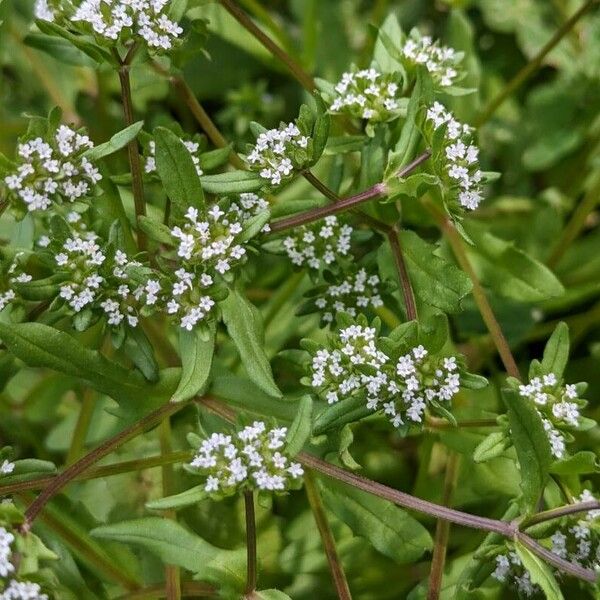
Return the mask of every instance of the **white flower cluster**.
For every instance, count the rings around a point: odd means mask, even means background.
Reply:
[[[188,151],[196,168],[198,176],[202,176],[204,173],[201,167],[199,155],[200,153],[200,143],[190,140],[180,139]],[[145,160],[145,172],[149,174],[156,172],[156,158],[155,160],[156,144],[154,141],[150,141],[148,145],[148,155]]]
[[[529,400],[533,403],[541,417],[550,442],[551,450],[554,457],[560,459],[565,455],[567,438],[561,429],[575,428],[579,425],[581,416],[580,408],[586,402],[578,398],[576,385],[563,385],[552,372],[541,377],[534,377],[527,384],[518,386],[520,396]]]
[[[472,128],[456,120],[452,114],[440,103],[436,101],[427,111],[426,116],[427,120],[432,123],[435,130],[445,127],[443,152],[444,170],[443,176],[450,182],[452,187],[458,189],[458,202],[466,209],[473,210],[477,208],[482,199],[482,173],[479,167],[479,148],[472,143]]]
[[[11,545],[15,541],[14,535],[3,527],[0,527],[0,577],[7,577],[10,573],[14,572],[14,566],[11,561],[12,552]]]
[[[0,475],[5,475],[10,474],[14,471],[15,465],[14,463],[8,460],[4,460],[0,466]]]
[[[318,222],[295,229],[293,233],[284,239],[283,243],[285,251],[293,264],[297,266],[306,266],[317,271],[334,263],[342,256],[347,256],[350,251],[353,228],[347,224],[342,224],[334,214],[324,218],[323,223]]]
[[[204,440],[191,464],[206,477],[205,492],[219,496],[231,495],[242,489],[254,489],[262,491],[284,491],[293,485],[294,480],[299,480],[304,472],[300,464],[292,461],[284,452],[287,427],[269,429],[263,421],[256,421],[251,425],[247,426],[231,435],[220,433],[213,433],[208,439]]]
[[[177,315],[180,320],[180,327],[191,331],[197,323],[207,318],[215,304],[209,289],[219,279],[243,263],[246,253],[245,247],[237,241],[243,229],[242,223],[238,221],[236,211],[226,213],[217,205],[213,205],[208,212],[206,220],[199,218],[199,210],[189,206],[185,216],[186,222],[181,226],[175,227],[170,231],[177,245],[180,268],[175,271],[175,279],[167,305],[167,312],[171,315]]]
[[[53,202],[63,199],[72,202],[88,195],[96,183],[102,178],[97,168],[82,154],[94,146],[87,135],[78,132],[61,124],[48,141],[39,137],[19,144],[17,148],[17,169],[5,177],[4,182],[10,191],[10,195],[22,201],[29,211],[49,209]]]
[[[373,123],[384,122],[396,116],[399,108],[398,96],[399,86],[394,76],[390,74],[384,75],[372,68],[351,72],[345,72],[335,87],[336,94],[329,108],[332,113],[344,113],[351,117],[363,119]]]
[[[20,582],[13,579],[8,586],[0,595],[0,600],[48,600],[48,595],[41,593],[41,589],[38,584],[24,581]]]
[[[270,206],[268,201],[254,193],[240,193],[239,198],[230,204],[230,212],[236,215],[236,219],[241,222],[245,222],[262,212],[269,210]],[[267,233],[270,231],[270,227],[267,222],[261,229],[261,233]]]
[[[496,568],[492,575],[496,580],[509,585],[517,590],[519,594],[530,597],[541,592],[539,586],[531,581],[530,575],[523,565],[521,559],[515,551],[511,551],[506,554],[501,554],[496,557]]]
[[[71,23],[83,23],[89,25],[98,36],[107,40],[125,42],[134,39],[144,40],[148,47],[158,50],[170,50],[183,31],[179,24],[168,18],[169,0],[83,0],[71,15],[47,0],[37,0],[34,7],[35,15],[38,19],[54,21],[63,16]]]
[[[329,286],[322,295],[314,301],[315,305],[322,313],[322,319],[326,324],[334,321],[336,315],[345,312],[356,318],[358,309],[362,311],[368,307],[377,308],[383,306],[383,301],[380,294],[380,278],[376,275],[369,276],[363,267],[356,272],[348,274],[340,284]]]
[[[332,404],[345,400],[360,393],[365,393],[367,408],[374,411],[382,410],[395,428],[407,423],[422,423],[427,404],[434,401],[449,402],[458,393],[460,386],[460,376],[455,357],[435,358],[421,344],[394,361],[378,348],[376,328],[353,325],[339,331],[332,341],[332,349],[322,348],[313,355],[311,367],[311,384],[317,393]]]
[[[258,172],[262,178],[268,181],[271,186],[276,187],[293,177],[294,171],[300,170],[307,165],[310,157],[309,150],[310,138],[303,134],[293,122],[276,129],[271,129],[259,134],[255,145],[247,157],[247,161],[251,170]]]
[[[448,87],[453,85],[459,75],[457,69],[461,59],[461,55],[454,50],[453,48],[441,45],[437,40],[433,41],[431,37],[427,36],[420,37],[413,35],[407,39],[401,49],[401,55],[410,65],[423,65],[432,77],[433,81],[442,87]]]
[[[16,294],[13,289],[9,289],[5,291],[0,293],[0,311],[7,307],[12,301],[16,299]]]

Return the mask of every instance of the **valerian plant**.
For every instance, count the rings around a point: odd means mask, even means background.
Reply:
[[[7,0],[0,2],[2,86],[0,152],[0,600],[147,598],[347,599],[596,598],[600,563],[598,479],[598,214],[598,6],[595,0],[568,2],[354,2],[259,3],[248,0]]]

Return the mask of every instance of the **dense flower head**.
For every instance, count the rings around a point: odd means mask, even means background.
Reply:
[[[443,166],[442,179],[446,181],[456,194],[459,204],[466,209],[473,210],[477,208],[482,199],[482,173],[479,167],[479,148],[472,143],[472,128],[456,120],[452,114],[440,102],[435,102],[427,111],[425,120],[433,126],[434,130],[444,129],[443,147],[441,148],[439,161]]]
[[[295,123],[282,124],[278,129],[271,129],[260,133],[253,148],[246,158],[250,169],[257,172],[271,187],[277,187],[292,178],[295,172],[301,170],[307,166],[311,156],[311,141],[308,135],[304,134]]]
[[[63,200],[73,202],[90,194],[95,184],[102,178],[96,166],[83,155],[94,145],[86,134],[75,130],[65,125],[60,125],[53,133],[44,138],[39,137],[19,143],[17,148],[16,169],[4,177],[4,182],[9,191],[9,197],[24,204],[28,211],[47,210],[54,204]]]
[[[383,301],[381,297],[381,282],[378,275],[368,275],[366,269],[362,268],[356,271],[345,274],[341,282],[331,284],[314,300],[314,304],[321,313],[323,323],[333,323],[337,314],[346,313],[354,317],[369,308],[377,308],[383,306]]]
[[[211,294],[211,289],[216,282],[229,276],[234,270],[246,261],[246,247],[239,240],[243,230],[243,224],[238,218],[240,213],[235,210],[224,211],[216,204],[209,209],[205,218],[200,215],[198,209],[190,206],[185,215],[185,222],[180,226],[176,226],[170,231],[177,247],[178,267],[174,272],[175,276],[167,303],[167,313],[177,316],[181,327],[191,331],[196,324],[208,318],[216,303]]]
[[[331,404],[343,401],[359,394],[364,394],[367,408],[374,411],[382,410],[394,427],[412,423],[422,423],[425,410],[428,404],[435,402],[449,403],[460,389],[460,375],[455,357],[437,357],[430,355],[427,349],[419,345],[394,358],[381,351],[376,329],[359,325],[352,325],[342,329],[333,337],[329,348],[321,348],[313,354],[310,369],[310,384],[317,394]]]
[[[451,86],[456,82],[460,75],[459,70],[459,64],[462,59],[462,55],[452,48],[447,46],[441,45],[438,40],[434,40],[429,36],[421,36],[414,32],[405,42],[401,48],[401,55],[405,62],[411,65],[420,65],[426,68],[435,83],[442,87],[447,87]]]
[[[0,600],[48,600],[48,596],[42,593],[40,586],[36,583],[25,581],[20,581],[12,580],[2,593],[0,593]]]
[[[564,385],[554,373],[549,373],[544,375],[531,378],[528,383],[519,386],[519,393],[521,397],[531,401],[534,405],[541,417],[548,436],[552,453],[555,458],[563,458],[566,450],[566,444],[568,440],[564,430],[575,429],[580,425],[582,416],[579,410],[586,404],[585,400],[580,399],[576,385],[572,384]]]
[[[314,270],[318,270],[335,263],[341,257],[347,256],[351,248],[351,237],[353,230],[351,226],[343,223],[333,214],[321,221],[306,225],[297,228],[283,240],[283,246],[292,263],[297,266],[304,266]]]
[[[493,578],[513,588],[520,594],[526,597],[531,597],[541,592],[540,587],[532,582],[529,572],[525,569],[519,556],[515,551],[511,551],[505,554],[501,554],[496,557],[496,567],[492,575]]]
[[[52,21],[64,18],[72,25],[80,24],[90,28],[100,39],[111,42],[143,41],[149,48],[159,51],[171,50],[183,31],[179,24],[169,18],[168,13],[170,4],[169,0],[83,0],[77,3],[72,13],[59,2],[51,0],[37,0],[34,9],[36,17],[43,20]]]
[[[285,450],[287,427],[270,428],[262,421],[255,422],[231,434],[215,433],[203,441],[191,463],[205,478],[205,492],[218,497],[231,495],[241,490],[252,490],[281,492],[296,486],[301,480],[303,469],[299,463],[291,461]]]
[[[371,123],[385,122],[398,116],[400,105],[398,100],[401,89],[397,81],[397,77],[391,74],[383,74],[372,68],[362,70],[345,72],[335,87],[335,95],[329,109],[333,113],[345,114],[351,117],[367,120]]]
[[[254,193],[241,193],[237,199],[231,202],[230,208],[230,212],[235,215],[237,220],[241,222],[245,222],[262,212],[269,210],[270,206],[268,201]],[[270,231],[270,227],[267,222],[261,229],[261,233],[267,233]]]
[[[15,539],[13,534],[3,527],[0,527],[0,577],[6,577],[15,570],[14,566],[11,561],[12,551],[11,546]]]
[[[189,152],[196,169],[198,176],[202,176],[204,174],[200,163],[200,144],[192,140],[181,139],[181,141]],[[156,143],[152,139],[148,144],[148,154],[145,159],[144,169],[146,173],[150,174],[152,173],[156,173],[156,160],[155,156],[156,148]]]

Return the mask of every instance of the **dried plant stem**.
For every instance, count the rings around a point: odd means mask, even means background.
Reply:
[[[406,310],[407,321],[412,321],[418,318],[414,294],[400,243],[398,228],[395,226],[388,230],[387,235],[388,242],[390,246],[396,267]]]
[[[56,476],[52,481],[32,503],[27,509],[22,527],[25,532],[29,530],[31,525],[45,505],[70,482],[110,453],[149,428],[157,425],[165,418],[183,409],[190,402],[184,402],[176,404],[169,403],[162,406],[107,440],[94,450],[86,455],[63,471],[60,475]]]
[[[450,523],[439,519],[436,528],[434,548],[433,553],[428,587],[427,600],[438,600],[440,596],[445,562],[449,537]],[[446,469],[443,498],[442,503],[447,506],[450,504],[452,495],[456,486],[458,476],[459,456],[456,452],[451,452],[448,458]]]
[[[255,24],[249,16],[232,0],[219,0],[225,9],[250,33],[270,52],[285,65],[296,79],[307,91],[312,92],[315,88],[315,83],[312,77],[284,50],[279,46]]]
[[[449,243],[459,264],[471,280],[473,287],[473,296],[481,315],[499,353],[501,359],[508,374],[520,380],[521,376],[512,352],[492,309],[484,290],[467,255],[462,238],[450,220],[434,203],[425,199],[424,204],[438,223]]]
[[[540,50],[507,84],[496,97],[491,100],[476,121],[476,125],[480,126],[486,123],[504,102],[509,97],[530,77],[539,69],[545,58],[554,48],[572,29],[580,19],[599,0],[588,0],[566,21],[562,25],[555,33],[552,37]]]
[[[352,597],[341,561],[338,554],[334,537],[330,527],[319,490],[313,474],[310,470],[306,470],[304,477],[304,482],[307,497],[320,534],[337,594],[340,600],[351,600]]]
[[[256,522],[254,500],[254,495],[253,491],[246,490],[244,493],[245,517],[246,521],[246,535],[247,557],[247,576],[245,594],[245,598],[252,598],[256,589],[257,583],[257,547]]]
[[[144,216],[146,214],[141,163],[137,139],[133,139],[128,143],[127,148],[132,178],[132,188],[136,217]],[[121,59],[115,49],[115,55],[119,62],[120,66],[118,71],[121,88],[121,94],[125,123],[126,127],[132,125],[134,121],[130,75],[131,63],[135,55],[136,46],[132,46],[124,59]],[[137,231],[138,246],[140,250],[145,250],[147,245],[147,240],[146,235],[139,227]]]

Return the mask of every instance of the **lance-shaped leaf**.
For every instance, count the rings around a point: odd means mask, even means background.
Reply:
[[[238,590],[243,588],[245,581],[245,549],[235,550],[224,550],[213,545],[186,529],[175,521],[158,517],[150,517],[103,526],[91,531],[92,536],[140,546],[157,556],[166,564],[179,566],[197,575],[199,579],[230,586]]]
[[[309,395],[305,395],[300,399],[297,414],[288,431],[286,442],[286,451],[290,456],[294,456],[301,451],[304,445],[311,435],[312,407],[312,400]]]
[[[195,505],[206,498],[207,494],[205,490],[205,483],[191,488],[181,493],[156,500],[146,503],[146,507],[152,510],[170,510],[183,508],[191,505]]]
[[[197,171],[189,151],[177,135],[168,129],[161,127],[157,127],[154,132],[156,146],[155,153],[157,170],[167,194],[180,214],[184,214],[189,207],[195,207],[204,215],[206,208],[203,190]]]
[[[355,534],[365,538],[380,552],[400,564],[407,564],[415,561],[432,548],[432,540],[428,531],[415,519],[392,503],[342,483],[329,480],[322,485],[323,499],[328,509],[349,526]]]
[[[87,381],[91,387],[112,397],[119,402],[133,398],[138,399],[143,396],[145,385],[142,375],[124,368],[120,365],[107,359],[98,352],[85,347],[69,334],[40,323],[30,323],[14,324],[0,323],[0,337],[9,351],[29,366],[48,368]]]
[[[403,230],[399,236],[400,242],[404,256],[409,277],[415,294],[420,301],[437,308],[447,313],[455,313],[461,311],[461,301],[470,293],[472,285],[467,275],[447,260],[435,254],[436,247],[421,239],[415,232]],[[396,277],[394,262],[389,245],[385,244],[380,247],[378,259],[379,266],[382,277],[392,279]]]
[[[128,143],[136,138],[143,126],[143,121],[139,121],[115,134],[106,142],[95,147],[85,152],[84,156],[88,159],[94,161],[114,153],[125,147]]]
[[[515,548],[524,566],[530,574],[532,583],[540,586],[547,600],[565,600],[560,587],[550,567],[540,558],[534,554],[527,548],[518,542],[515,542]]]
[[[201,179],[203,189],[209,193],[220,195],[235,194],[249,192],[257,192],[263,187],[265,182],[258,173],[247,171],[238,170],[219,174],[203,176]]]
[[[541,418],[538,412],[531,402],[523,398],[513,389],[504,389],[501,393],[508,410],[508,416],[510,427],[510,434],[516,451],[521,473],[521,487],[528,510],[534,510],[546,484],[552,459],[549,441]]]
[[[220,303],[223,319],[229,333],[239,352],[242,361],[250,378],[264,391],[271,396],[280,398],[282,395],[273,378],[270,364],[264,350],[264,330],[262,320],[259,311],[236,289],[231,289],[226,299]]]
[[[179,336],[179,347],[182,366],[181,379],[171,401],[178,402],[186,400],[193,397],[204,390],[209,378],[214,353],[216,329],[216,324],[213,320],[205,329],[198,328],[192,331],[181,329]]]
[[[545,373],[554,373],[559,379],[562,378],[564,371],[568,361],[570,344],[569,339],[569,330],[566,323],[560,322],[557,326],[548,341],[544,350],[543,358],[541,362],[542,371]]]
[[[493,289],[502,296],[523,302],[535,302],[559,296],[565,292],[563,286],[553,273],[545,266],[519,249],[511,242],[506,241],[495,236],[480,225],[465,221],[463,225],[466,232],[473,242],[475,246],[466,246],[467,251],[482,282]]]

